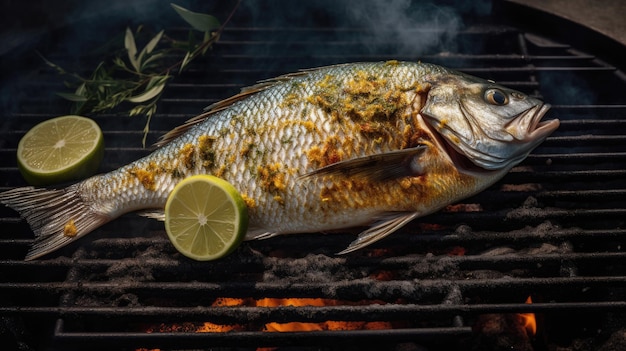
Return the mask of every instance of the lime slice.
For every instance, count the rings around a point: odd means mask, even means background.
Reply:
[[[187,178],[178,183],[169,195],[165,208],[165,229],[171,241],[178,251],[190,258],[201,261],[215,260],[228,254],[234,250],[243,239],[247,231],[248,219],[247,208],[241,194],[229,183],[212,175],[195,175]]]
[[[24,135],[18,144],[17,153],[18,168],[27,182],[33,185],[46,185],[84,178],[93,174],[97,171],[104,153],[103,135],[99,127],[93,120],[81,116],[69,115],[47,120],[35,126]]]

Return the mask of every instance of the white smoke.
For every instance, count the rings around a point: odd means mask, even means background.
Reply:
[[[366,0],[355,2],[345,3],[345,10],[351,24],[366,30],[367,34],[363,43],[371,52],[375,52],[389,43],[394,43],[393,51],[400,55],[416,55],[425,53],[435,48],[442,48],[451,49],[456,35],[462,26],[462,22],[459,14],[455,9],[445,6],[439,6],[429,1],[393,0],[387,1]]]
[[[436,53],[444,51],[454,51],[457,47],[457,35],[465,26],[463,18],[491,15],[491,0],[466,1],[462,0],[386,0],[361,0],[357,1],[339,0],[297,1],[271,0],[244,0],[240,10],[248,20],[247,26],[263,28],[299,28],[319,30],[320,40],[328,40],[330,45],[338,43],[346,43],[345,47],[337,47],[342,55],[351,54],[345,50],[354,50],[353,56],[366,55],[406,56],[417,60],[419,55]],[[283,43],[299,40],[300,33],[282,33],[278,32],[262,33],[275,36],[263,38],[270,41],[277,40]],[[320,55],[317,51],[310,55]],[[331,48],[325,48],[326,53]]]

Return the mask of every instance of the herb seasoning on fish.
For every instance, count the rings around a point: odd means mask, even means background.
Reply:
[[[390,61],[386,62],[346,64],[303,71],[262,82],[210,107],[207,112],[192,119],[164,136],[153,153],[117,170],[90,178],[60,190],[27,187],[10,190],[0,195],[0,201],[20,212],[35,232],[36,241],[25,259],[40,257],[89,233],[103,224],[131,211],[163,209],[169,193],[181,179],[196,174],[212,174],[227,180],[241,192],[250,210],[250,226],[247,239],[264,238],[282,234],[323,231],[371,224],[342,254],[364,247],[392,233],[410,221],[485,189],[507,173],[559,126],[559,120],[540,121],[549,107],[539,100],[488,81],[430,64]]]

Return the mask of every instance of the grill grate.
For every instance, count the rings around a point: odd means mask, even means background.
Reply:
[[[450,40],[425,52],[396,51],[396,43],[378,43],[364,48],[363,41],[375,33],[362,28],[247,26],[252,16],[244,6],[209,57],[195,65],[168,88],[149,135],[149,143],[211,103],[231,95],[256,81],[303,68],[360,60],[419,59],[462,70],[541,97],[554,105],[549,115],[562,121],[560,129],[500,182],[485,191],[443,211],[418,220],[382,242],[345,257],[333,255],[353,240],[354,233],[300,235],[246,243],[226,259],[209,263],[192,262],[176,254],[159,223],[128,214],[41,261],[22,261],[33,236],[27,226],[12,210],[0,208],[0,220],[4,234],[0,239],[0,335],[22,349],[31,349],[138,348],[183,349],[208,348],[302,347],[332,349],[448,346],[465,350],[476,340],[476,323],[487,314],[537,313],[543,326],[533,343],[537,350],[546,349],[550,343],[571,343],[576,339],[605,338],[622,326],[626,308],[626,252],[622,251],[626,213],[626,101],[620,94],[626,86],[623,72],[594,56],[508,26],[481,22],[459,30]],[[57,77],[43,67],[35,67],[24,76],[37,78],[15,81],[15,103],[6,109],[0,134],[0,191],[23,185],[13,158],[19,138],[34,124],[53,115],[67,114],[67,106],[51,94],[60,88]],[[111,114],[93,116],[103,129],[107,146],[102,171],[111,170],[149,153],[139,145],[144,121]],[[330,321],[389,322],[393,329],[371,330],[339,330],[281,333],[261,332],[266,323]],[[252,300],[266,298],[315,298],[336,301],[330,306],[212,306],[220,298]],[[245,325],[244,330],[216,333],[174,328],[170,325],[199,325],[205,322]],[[68,62],[65,51],[49,59]],[[168,326],[161,332],[146,332],[156,326]],[[534,303],[523,303],[531,295]]]

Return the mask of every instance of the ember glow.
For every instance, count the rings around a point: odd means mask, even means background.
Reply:
[[[186,322],[181,323],[174,323],[170,324],[162,323],[158,325],[152,326],[146,329],[146,333],[184,333],[207,332],[227,332],[237,330],[241,330],[243,327],[236,325],[226,325],[216,324],[209,322],[198,323]]]
[[[316,298],[291,298],[285,299],[266,298],[256,301],[256,306],[263,307],[294,306],[323,306],[328,305],[324,299]],[[322,323],[304,323],[298,322],[280,323],[270,322],[265,325],[264,331],[273,332],[300,331],[317,331],[324,330]]]
[[[278,323],[272,322],[265,324],[264,331],[273,332],[317,331],[328,330],[362,330],[385,329],[392,329],[391,323],[387,322],[332,321],[323,321],[325,322],[309,323],[296,322],[282,323]],[[335,306],[343,304],[336,300],[316,298],[289,298],[285,299],[267,298],[256,301],[256,306],[261,307],[296,306]]]
[[[273,308],[283,306],[312,306],[316,307],[331,306],[356,306],[372,304],[382,304],[382,301],[370,301],[354,302],[317,298],[264,298],[260,299],[218,298],[211,305],[215,307],[260,307]],[[321,322],[289,322],[285,323],[271,322],[265,323],[260,331],[267,332],[293,332],[339,330],[365,330],[392,329],[394,325],[390,322],[364,321],[325,321]],[[235,331],[257,331],[248,326],[240,325],[226,325],[209,322],[197,323],[185,322],[183,323],[161,324],[148,327],[145,331],[149,333],[161,333],[182,332],[215,333]]]
[[[523,322],[523,326],[524,326],[527,332],[530,337],[536,335],[537,329],[537,325],[536,318],[534,313],[520,313],[519,315],[521,318]],[[532,303],[532,299],[529,295],[525,303],[530,304]]]

